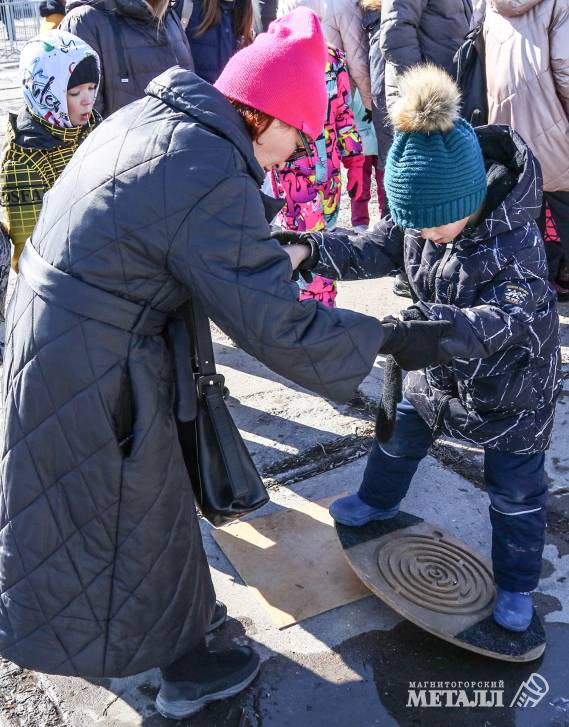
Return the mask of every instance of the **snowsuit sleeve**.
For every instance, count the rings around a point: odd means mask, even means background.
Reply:
[[[564,108],[567,118],[569,118],[569,5],[557,3],[556,8],[554,21],[550,33],[550,58],[551,66],[555,87],[560,100]]]
[[[239,346],[278,373],[319,394],[338,401],[349,400],[372,366],[383,338],[382,328],[377,320],[352,311],[328,309],[314,301],[298,302],[298,288],[291,280],[292,271],[289,258],[276,241],[269,239],[270,229],[265,219],[260,195],[252,179],[244,174],[222,179],[190,211],[172,241],[168,256],[168,265],[174,277],[186,286],[192,295],[199,296],[207,313]]]
[[[443,343],[442,348],[453,357],[469,359],[486,358],[519,340],[527,340],[529,328],[533,321],[538,303],[546,294],[548,284],[538,269],[539,263],[536,247],[521,250],[511,262],[490,282],[480,291],[477,305],[467,308],[459,308],[452,305],[420,302],[416,304],[430,320],[447,320],[453,324],[452,333]]]
[[[337,280],[352,280],[382,277],[403,266],[403,231],[388,218],[384,218],[374,228],[372,232],[363,235],[351,236],[345,231],[318,233],[311,233],[317,243],[319,261],[311,272]]]
[[[271,183],[273,192],[275,196],[285,201],[285,205],[277,216],[278,224],[282,224],[287,229],[300,231],[324,229],[325,225],[323,212],[316,185],[316,174],[314,166],[307,157],[291,162],[286,162],[280,170],[271,172]]]
[[[351,106],[352,99],[348,71],[343,62],[337,76],[338,102],[336,109],[335,124],[337,137],[340,153],[343,158],[356,156],[363,154],[363,146],[361,137],[357,128],[353,112]],[[361,163],[364,161],[362,156]]]

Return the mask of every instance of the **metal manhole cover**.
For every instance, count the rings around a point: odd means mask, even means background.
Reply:
[[[514,662],[528,662],[540,658],[546,646],[546,636],[542,623],[535,609],[532,622],[526,632],[514,633],[501,628],[492,617],[495,590],[491,563],[450,533],[411,514],[400,512],[396,517],[382,521],[373,521],[360,527],[349,527],[336,523],[336,530],[345,555],[353,569],[371,591],[395,611],[430,633],[462,648],[497,659]]]
[[[383,544],[378,553],[378,565],[380,573],[387,583],[399,596],[417,605],[440,613],[469,614],[483,610],[489,605],[494,595],[492,574],[483,563],[466,550],[444,539],[441,532],[432,535],[402,534]]]

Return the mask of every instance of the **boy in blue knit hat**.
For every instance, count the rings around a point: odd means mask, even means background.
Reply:
[[[541,208],[542,186],[540,167],[522,138],[507,126],[472,127],[458,115],[460,96],[455,82],[441,69],[428,65],[413,68],[401,77],[401,97],[390,113],[396,135],[386,163],[385,187],[392,219],[383,219],[369,235],[351,238],[341,232],[304,235],[278,234],[288,245],[293,265],[341,280],[382,277],[404,264],[415,302],[403,317],[451,321],[453,333],[440,343],[444,352],[439,363],[407,375],[403,400],[397,405],[393,435],[378,433],[382,441],[374,441],[359,492],[335,501],[330,511],[335,520],[351,527],[396,516],[419,463],[436,437],[443,433],[483,447],[493,535],[492,556],[497,592],[494,618],[504,629],[526,631],[533,617],[532,592],[538,585],[546,524],[544,454],[549,447],[560,380],[559,324],[554,291],[549,287],[544,246],[535,221]]]

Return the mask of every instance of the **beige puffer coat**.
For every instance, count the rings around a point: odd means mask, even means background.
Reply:
[[[325,37],[327,42],[345,52],[349,75],[353,83],[358,89],[365,107],[371,110],[372,104],[368,52],[368,39],[362,23],[363,11],[359,6],[357,0],[279,0],[278,9],[278,17],[285,15],[300,6],[308,7],[314,11],[320,19]]]
[[[532,149],[542,165],[545,191],[569,191],[569,0],[493,0],[487,4],[484,32],[486,47],[486,64],[489,110],[489,123],[508,124],[515,129]]]

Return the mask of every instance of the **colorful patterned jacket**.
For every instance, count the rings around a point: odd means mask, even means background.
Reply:
[[[344,53],[329,45],[326,79],[329,99],[327,117],[322,133],[312,146],[311,156],[302,155],[289,162],[280,170],[271,174],[274,195],[285,200],[285,205],[276,222],[285,228],[300,231],[316,231],[334,227],[339,211],[341,192],[341,158],[359,155],[363,166],[362,143],[350,105],[351,99],[350,85]]]
[[[9,115],[0,162],[0,212],[5,227],[14,245],[12,265],[17,271],[17,261],[25,243],[34,228],[40,213],[44,195],[53,185],[71,158],[78,146],[101,118],[93,113],[90,121],[85,127],[57,128],[24,109],[20,113]]]

